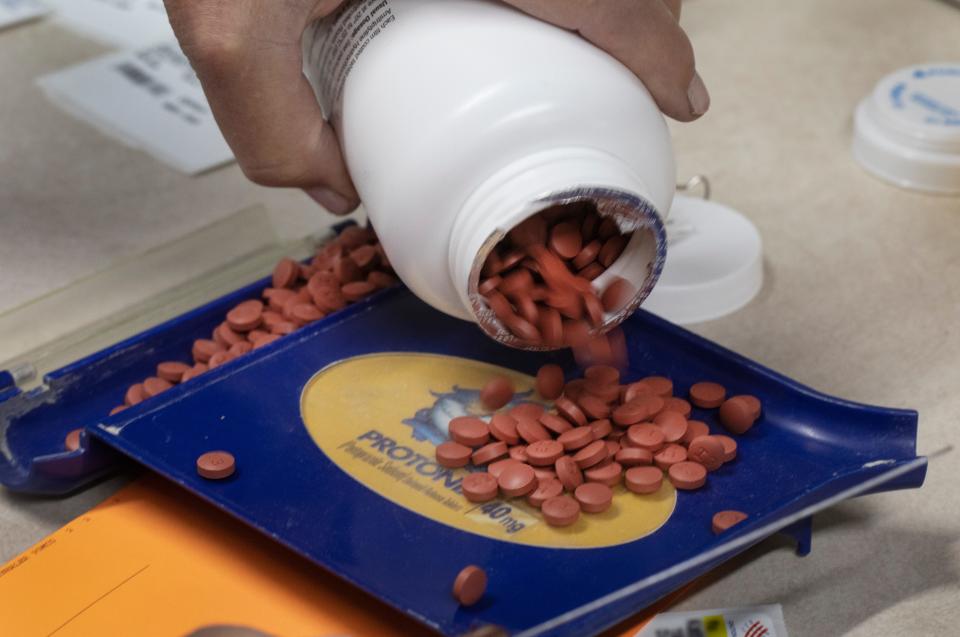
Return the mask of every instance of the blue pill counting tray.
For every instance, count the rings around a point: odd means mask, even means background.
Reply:
[[[657,373],[672,378],[679,397],[700,379],[718,380],[732,393],[752,393],[763,401],[763,417],[738,441],[738,458],[709,475],[705,488],[678,493],[666,480],[659,492],[641,497],[617,486],[612,508],[601,515],[584,515],[570,528],[549,527],[536,509],[517,499],[472,505],[458,489],[466,470],[442,469],[434,460],[434,447],[446,438],[449,419],[463,414],[485,414],[478,400],[479,389],[493,374],[509,374],[519,389],[514,401],[540,401],[532,389],[532,374],[545,362],[559,363],[571,379],[580,373],[567,353],[525,353],[497,345],[471,324],[439,314],[401,288],[387,290],[113,416],[105,416],[130,385],[150,375],[161,360],[189,360],[191,341],[209,333],[234,303],[258,296],[267,280],[259,280],[46,374],[34,389],[22,389],[11,372],[0,372],[0,481],[14,490],[52,494],[69,492],[130,459],[152,469],[316,563],[444,635],[488,634],[491,625],[504,634],[574,636],[593,634],[638,611],[773,532],[784,530],[797,539],[800,554],[810,551],[810,512],[844,497],[872,491],[920,487],[925,476],[926,460],[915,455],[917,413],[855,404],[818,393],[642,310],[623,324],[631,360],[627,380]],[[450,593],[456,573],[471,563],[482,567],[490,578],[485,596],[473,607],[460,607]],[[235,456],[238,470],[227,480],[207,481],[196,473],[196,457],[209,450],[227,450]],[[719,536],[710,531],[713,512],[734,508],[750,514],[747,520]],[[63,451],[63,437],[76,426],[85,428],[78,451]],[[693,415],[719,433],[715,410],[694,409]]]

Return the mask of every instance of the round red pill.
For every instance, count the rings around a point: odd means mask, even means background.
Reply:
[[[702,381],[691,386],[689,393],[691,402],[698,407],[703,408],[715,408],[720,406],[723,402],[726,396],[726,390],[722,385],[712,382]]]
[[[718,418],[721,424],[730,432],[736,434],[742,434],[749,430],[753,425],[756,419],[755,405],[742,397],[738,396],[727,400],[721,405],[718,414]]]
[[[654,393],[662,398],[671,397],[673,390],[673,382],[668,378],[660,376],[649,376],[640,381],[648,386]]]
[[[461,416],[451,420],[448,427],[451,439],[459,443],[474,448],[481,447],[489,441],[489,430],[487,424],[478,418],[467,416]]]
[[[672,397],[668,397],[664,399],[664,405],[659,413],[674,412],[678,413],[686,418],[691,414],[692,408],[689,402],[683,399]]]
[[[520,439],[517,430],[517,420],[508,414],[504,413],[497,413],[492,416],[489,425],[489,431],[493,437],[510,445],[515,445],[519,443]]]
[[[548,479],[553,479],[557,478],[555,471],[551,468],[547,467],[533,467],[534,473],[536,477],[538,482]]]
[[[506,468],[515,464],[521,463],[522,462],[512,458],[506,458],[491,463],[487,468],[487,472],[494,477],[498,479],[500,475]]]
[[[549,400],[553,400],[559,397],[563,389],[564,383],[564,377],[562,369],[558,365],[552,364],[548,364],[543,366],[538,370],[535,383],[536,390],[542,397]]]
[[[212,340],[204,339],[198,339],[194,341],[192,349],[192,355],[195,361],[199,363],[207,363],[212,355],[218,352],[227,350],[224,346]]]
[[[537,488],[527,497],[527,502],[534,507],[540,508],[547,499],[562,495],[564,488],[561,482],[556,478],[548,478],[539,480]]]
[[[604,440],[595,440],[574,454],[573,459],[581,469],[585,469],[595,465],[607,458],[607,448]]]
[[[688,448],[688,459],[698,462],[710,471],[716,470],[723,464],[725,455],[724,447],[721,441],[714,436],[709,435],[699,437],[692,441]]]
[[[628,467],[643,465],[650,465],[653,461],[653,456],[652,452],[646,449],[634,447],[622,447],[615,455],[615,461],[623,466]]]
[[[592,432],[595,440],[600,440],[611,434],[613,430],[612,425],[609,419],[601,419],[591,422],[588,426]]]
[[[556,414],[549,413],[545,413],[539,417],[539,422],[547,429],[558,436],[573,428],[571,424],[565,419]]]
[[[217,480],[226,478],[234,474],[236,465],[234,456],[228,452],[224,451],[212,451],[203,454],[196,459],[196,469],[199,475],[207,479]]]
[[[580,408],[587,417],[591,420],[607,419],[610,414],[610,408],[603,400],[589,393],[580,396],[577,402]]]
[[[713,516],[711,525],[713,533],[719,534],[747,519],[748,515],[740,511],[734,510],[725,510],[717,513]]]
[[[549,525],[553,526],[562,527],[569,526],[575,523],[579,517],[581,507],[577,500],[568,495],[561,495],[545,500],[541,506],[541,510],[545,520]]]
[[[561,396],[555,400],[555,407],[558,413],[574,425],[579,427],[587,425],[587,418],[583,411],[571,400],[565,396]]]
[[[440,444],[436,447],[436,459],[441,466],[449,468],[459,468],[467,465],[470,460],[472,451],[469,447],[465,446],[453,441],[447,441]]]
[[[110,410],[109,415],[112,416],[126,409],[128,407],[125,405],[119,405],[114,407]]]
[[[540,404],[525,402],[514,406],[507,413],[518,421],[525,420],[537,420],[546,412]]]
[[[73,452],[80,448],[80,437],[83,430],[78,428],[70,431],[66,436],[64,441],[64,445],[67,451]]]
[[[650,494],[655,493],[660,490],[663,478],[663,472],[659,468],[652,466],[636,466],[626,470],[624,478],[626,488],[634,493],[643,494]]]
[[[528,458],[526,452],[526,445],[519,445],[510,447],[509,452],[510,458],[522,462],[527,462]]]
[[[687,451],[683,446],[675,444],[668,444],[660,450],[654,456],[654,462],[659,468],[666,471],[671,466],[679,462],[687,461]]]
[[[561,434],[557,439],[563,446],[566,451],[571,451],[580,449],[591,443],[594,439],[593,432],[590,427],[584,426],[574,428]]]
[[[707,424],[701,421],[693,420],[689,420],[687,430],[682,440],[683,444],[688,444],[698,437],[710,434],[709,428]]]
[[[554,467],[558,478],[566,489],[572,491],[584,481],[582,472],[571,456],[563,456],[555,462]]]
[[[277,263],[273,271],[272,278],[272,284],[273,288],[287,288],[292,287],[299,277],[300,269],[300,264],[290,258],[284,258]]]
[[[143,383],[143,392],[146,397],[152,397],[172,387],[172,383],[159,377],[148,377]]]
[[[184,363],[176,361],[160,362],[157,367],[157,376],[171,383],[177,383],[181,381],[183,374],[191,367]]]
[[[137,384],[130,386],[125,394],[124,403],[125,405],[130,406],[135,405],[143,401],[146,397],[142,383],[137,383]]]
[[[665,441],[664,436],[660,429],[654,425],[650,424],[639,424],[631,426],[627,431],[626,439],[629,440],[632,446],[643,448],[654,452],[658,450],[663,446]]]
[[[454,597],[461,606],[469,606],[474,604],[481,599],[485,591],[487,584],[487,575],[483,570],[476,566],[470,565],[461,570],[455,579],[452,591]]]
[[[467,500],[475,503],[486,502],[492,500],[497,496],[498,488],[498,481],[494,476],[486,472],[473,472],[463,478],[461,485],[461,489]]]
[[[608,458],[613,458],[620,451],[621,447],[618,442],[607,437],[604,441],[607,447]]]
[[[520,420],[517,425],[517,434],[525,441],[532,444],[539,441],[543,441],[551,439],[549,431],[541,425],[539,421],[535,420]]]
[[[627,426],[648,420],[661,411],[664,405],[663,399],[654,395],[644,395],[636,398],[616,408],[612,413],[612,418],[614,422],[622,426]]]
[[[368,296],[377,290],[376,286],[364,280],[352,282],[345,284],[341,287],[341,293],[345,300],[349,302],[356,302]]]
[[[262,321],[263,303],[257,300],[249,300],[239,304],[227,313],[227,323],[231,329],[237,332],[247,332],[255,328],[260,325]]]
[[[500,490],[508,497],[519,497],[528,494],[536,488],[537,484],[536,476],[533,469],[528,465],[521,463],[506,467],[501,473],[497,480]]]
[[[497,376],[489,381],[482,389],[480,395],[480,400],[487,409],[494,410],[501,408],[511,400],[515,392],[513,383],[510,379],[503,376]]]
[[[665,443],[674,443],[682,440],[686,434],[688,427],[688,422],[686,418],[678,412],[670,411],[660,412],[654,419],[653,422],[660,430],[664,437]]]
[[[478,466],[483,465],[502,458],[508,455],[508,448],[506,443],[501,441],[495,441],[487,444],[474,451],[471,457],[473,464]]]
[[[737,454],[737,442],[732,438],[725,435],[714,435],[713,437],[721,442],[724,452],[723,463],[729,462],[735,459]]]
[[[733,398],[739,398],[747,403],[754,418],[755,419],[759,418],[762,410],[762,405],[759,399],[752,395],[738,395]]]
[[[577,256],[581,249],[582,245],[582,236],[578,226],[574,223],[565,221],[557,224],[551,229],[548,246],[555,254],[564,259],[572,259]]]
[[[576,488],[574,495],[582,510],[588,513],[600,513],[609,509],[612,503],[613,494],[609,486],[598,482],[589,482],[583,484]]]
[[[706,468],[702,465],[696,462],[684,461],[675,464],[669,467],[668,474],[671,481],[676,488],[686,490],[690,490],[700,488],[705,484],[707,472]]]
[[[197,376],[207,371],[208,371],[208,366],[202,363],[197,363],[182,375],[181,382],[186,382]]]
[[[620,481],[623,473],[623,468],[618,462],[604,462],[584,470],[584,476],[587,482],[598,482],[610,487],[617,485]]]
[[[553,465],[564,453],[563,445],[558,441],[550,439],[546,439],[533,442],[527,446],[526,451],[530,464],[536,467],[549,466]]]

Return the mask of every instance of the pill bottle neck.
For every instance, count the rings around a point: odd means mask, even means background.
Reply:
[[[629,281],[637,292],[633,298],[620,309],[606,314],[598,332],[602,333],[618,325],[637,308],[649,294],[659,277],[666,255],[665,216],[651,203],[646,184],[619,159],[607,153],[588,148],[562,148],[537,153],[517,160],[485,180],[464,203],[454,223],[449,244],[449,269],[451,278],[463,304],[463,315],[476,321],[489,336],[506,345],[530,349],[508,330],[486,305],[478,291],[481,269],[489,254],[511,229],[529,217],[553,206],[583,202],[594,203],[599,214],[614,220],[622,233],[632,233],[632,238],[617,261],[594,281],[595,288],[601,290],[616,276]]]

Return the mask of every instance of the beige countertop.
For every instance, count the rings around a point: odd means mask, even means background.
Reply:
[[[714,199],[740,210],[756,223],[764,239],[766,282],[757,300],[730,317],[693,327],[694,331],[815,388],[853,400],[920,410],[919,451],[923,454],[960,441],[960,199],[901,191],[868,175],[854,163],[849,150],[853,109],[879,78],[902,65],[960,59],[960,10],[938,0],[823,0],[748,2],[732,0],[687,0],[683,21],[697,49],[698,67],[712,93],[712,111],[698,123],[674,126],[680,177],[704,172],[713,181]],[[270,191],[247,183],[235,165],[195,178],[185,177],[73,120],[49,104],[32,82],[38,76],[96,55],[105,49],[64,31],[47,20],[0,33],[0,281],[0,311],[254,203],[265,203],[290,236],[328,222],[305,196],[293,191]],[[874,495],[842,504],[816,517],[812,554],[798,559],[785,539],[773,537],[718,571],[709,586],[681,604],[688,609],[760,603],[782,603],[792,636],[954,634],[960,619],[960,508],[954,478],[960,468],[960,451],[933,462],[922,490]],[[118,478],[65,500],[36,499],[0,492],[0,561],[9,558],[118,488]]]

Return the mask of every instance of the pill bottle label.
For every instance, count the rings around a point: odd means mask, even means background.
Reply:
[[[638,496],[619,485],[614,490],[615,523],[585,515],[570,527],[552,527],[543,520],[541,512],[521,498],[499,499],[480,504],[467,501],[459,487],[470,468],[448,468],[438,465],[435,447],[448,439],[449,420],[468,414],[488,420],[491,414],[480,401],[481,390],[492,377],[505,376],[512,381],[517,393],[503,411],[525,402],[540,403],[530,376],[479,361],[425,353],[388,353],[349,358],[318,371],[304,387],[300,404],[302,419],[311,438],[333,463],[368,490],[361,491],[363,497],[384,498],[428,520],[485,537],[534,546],[569,549],[611,546],[630,542],[654,532],[668,520],[675,508],[676,492],[668,479],[655,494]]]
[[[347,77],[373,40],[381,34],[396,21],[396,3],[389,0],[355,0],[347,3],[331,16],[315,23],[305,33],[303,41],[304,70],[314,89],[325,115],[335,119],[339,117],[343,87]]]

